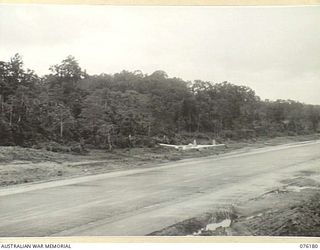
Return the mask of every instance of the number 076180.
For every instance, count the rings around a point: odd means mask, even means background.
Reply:
[[[307,249],[317,249],[318,248],[318,244],[300,244],[300,248]]]

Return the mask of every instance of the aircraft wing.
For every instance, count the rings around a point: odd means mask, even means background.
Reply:
[[[177,149],[179,148],[179,145],[163,144],[158,144],[161,146],[167,147],[171,147]]]
[[[164,144],[158,144],[161,146],[174,148],[179,150],[180,149],[184,150],[195,149],[200,149],[207,148],[218,147],[225,146],[225,144],[209,145],[195,145],[197,146],[191,145],[180,145]]]
[[[218,144],[216,145],[197,145],[197,148],[205,148],[218,147],[225,146],[225,144]]]

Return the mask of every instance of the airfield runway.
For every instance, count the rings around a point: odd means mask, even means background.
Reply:
[[[19,236],[96,236],[100,235],[109,236],[135,236],[148,234],[178,222],[198,215],[215,208],[231,205],[260,195],[280,185],[280,181],[298,174],[303,171],[314,171],[319,170],[320,162],[320,141],[262,148],[243,153],[228,154],[219,156],[187,160],[144,169],[132,170],[44,183],[4,188],[0,189],[0,236],[4,237]]]

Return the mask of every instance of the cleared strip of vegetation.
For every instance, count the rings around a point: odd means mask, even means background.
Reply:
[[[245,152],[251,149],[269,146],[302,141],[320,139],[320,135],[313,135],[311,136],[281,137],[270,139],[246,140],[241,142],[229,141],[226,148],[214,149],[199,151],[194,150],[182,151],[160,147],[148,148],[114,149],[113,151],[105,150],[91,150],[83,155],[75,154],[57,153],[41,149],[36,149],[24,148],[16,146],[0,147],[0,186],[4,186],[43,181],[54,180],[79,176],[97,174],[130,169],[154,167],[162,163],[190,158],[212,156],[230,152]]]

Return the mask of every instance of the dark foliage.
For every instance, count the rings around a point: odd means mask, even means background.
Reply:
[[[228,138],[237,140],[264,136],[295,135],[319,132],[320,114],[320,105],[309,105],[290,100],[262,101],[250,87],[234,85],[228,82],[218,83],[205,82],[198,80],[189,83],[177,78],[169,78],[165,72],[157,71],[150,75],[145,75],[140,71],[131,72],[125,71],[112,75],[103,74],[90,76],[83,71],[73,56],[67,57],[62,63],[51,67],[51,74],[40,78],[33,71],[24,69],[21,57],[17,54],[8,62],[0,62],[0,145],[11,145],[32,146],[42,142],[52,141],[61,144],[68,145],[76,143],[81,147],[86,144],[97,148],[132,147],[146,146],[151,147],[162,141],[179,143],[179,138],[203,136],[223,140]]]

